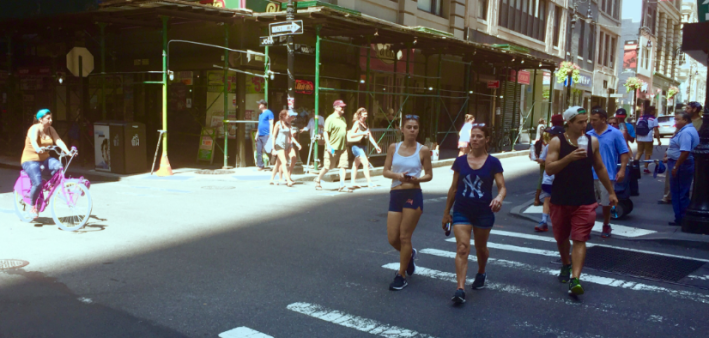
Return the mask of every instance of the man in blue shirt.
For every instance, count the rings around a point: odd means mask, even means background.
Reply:
[[[265,170],[263,160],[263,153],[264,147],[267,143],[272,132],[273,128],[274,120],[274,116],[271,110],[268,109],[268,104],[264,99],[257,101],[260,111],[258,127],[256,144],[257,152],[256,161],[257,159],[257,166],[259,171]]]
[[[608,116],[606,111],[601,108],[598,108],[591,111],[591,115],[590,119],[593,129],[587,132],[588,135],[596,137],[599,143],[599,150],[603,164],[606,168],[611,183],[622,182],[625,178],[626,167],[629,159],[629,152],[625,138],[622,132],[608,125],[607,120]],[[610,237],[612,229],[609,223],[610,222],[611,206],[609,200],[609,193],[601,184],[595,170],[593,171],[595,192],[598,202],[602,207],[603,215],[603,225],[601,237],[606,238]],[[617,170],[617,163],[621,163],[621,168]]]
[[[689,204],[689,193],[694,174],[694,160],[691,152],[700,142],[698,133],[692,123],[692,119],[691,115],[685,112],[680,112],[675,115],[675,122],[677,131],[670,141],[664,161],[668,163],[667,169],[670,173],[670,190],[672,197],[672,203],[675,216],[674,222],[669,222],[669,225],[680,226]]]

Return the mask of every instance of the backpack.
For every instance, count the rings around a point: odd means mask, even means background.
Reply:
[[[639,136],[647,136],[650,132],[650,130],[648,122],[648,118],[644,117],[637,122],[636,127],[636,134]]]

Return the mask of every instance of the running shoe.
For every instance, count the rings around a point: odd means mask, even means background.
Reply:
[[[585,292],[584,291],[583,287],[582,287],[578,278],[571,278],[571,280],[569,284],[569,294],[576,295],[581,295]]]
[[[406,270],[406,274],[409,276],[413,276],[415,272],[416,269],[415,260],[417,257],[417,251],[416,249],[412,249],[412,252],[410,260],[408,266]]]
[[[558,277],[559,282],[564,283],[568,283],[570,279],[572,267],[571,263],[570,265],[566,265],[562,266],[561,270]]]
[[[643,172],[645,173],[643,174],[650,174],[652,173],[648,170],[650,169],[645,168]]]
[[[535,226],[534,230],[537,232],[547,232],[548,230],[548,224],[545,222],[540,221],[538,225],[536,226]]]
[[[456,304],[461,304],[466,302],[465,291],[462,289],[457,289],[454,295],[451,300]]]
[[[611,236],[612,229],[610,225],[603,225],[601,237],[604,238],[610,238]]]
[[[472,285],[472,289],[477,290],[479,289],[483,289],[485,287],[486,273],[483,274],[477,273],[474,281]]]
[[[401,290],[407,286],[408,284],[405,278],[400,275],[397,272],[394,279],[394,281],[390,284],[389,289],[393,291],[397,291]]]

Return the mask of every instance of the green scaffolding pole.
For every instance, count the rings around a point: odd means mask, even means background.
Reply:
[[[162,54],[163,58],[162,62],[163,64],[162,71],[162,121],[164,133],[162,133],[163,148],[163,152],[162,157],[167,159],[168,153],[168,141],[167,132],[168,128],[167,115],[167,89],[168,84],[167,75],[167,47],[168,43],[167,30],[168,16],[161,16],[162,22],[162,29],[163,49]]]
[[[370,72],[371,50],[370,51],[371,44],[371,37],[367,36],[367,48],[365,49],[367,54],[366,61],[366,74],[365,83],[366,83],[365,87],[367,92],[369,92],[370,88]],[[365,95],[366,99],[366,105],[367,109],[370,109],[370,95]]]
[[[438,143],[438,134],[440,114],[440,105],[441,83],[442,61],[442,55],[440,54],[438,55],[437,78],[437,90],[436,94],[439,98],[435,102],[436,107],[435,112],[435,119],[434,123],[435,127],[432,137],[432,142]]]
[[[101,84],[102,88],[101,92],[102,112],[102,118],[104,121],[107,117],[106,104],[106,89],[105,84],[106,86],[105,69],[105,53],[106,49],[105,44],[105,28],[106,24],[101,22],[98,23],[100,30],[100,37],[101,59]]]
[[[266,57],[265,62],[265,74],[266,76],[264,77],[265,81],[264,85],[265,95],[264,93],[265,98],[264,99],[268,105],[269,99],[269,81],[270,61],[269,46],[265,46],[265,53]]]
[[[228,63],[229,53],[228,49],[224,49],[224,75],[223,84],[224,106],[224,121],[228,120],[229,107],[228,102],[228,89],[229,84],[228,79],[228,71],[229,65]],[[223,124],[224,134],[224,162],[223,169],[229,169],[228,164],[228,125],[225,121]],[[224,47],[227,48],[229,47],[229,25],[224,24]]]
[[[315,63],[315,99],[315,105],[314,110],[315,114],[314,127],[314,135],[319,135],[318,127],[319,125],[318,121],[319,115],[319,105],[320,83],[320,63],[321,41],[320,31],[321,29],[321,25],[316,25],[316,40]],[[313,167],[314,171],[318,171],[318,145],[315,143],[313,143],[313,155],[314,153]]]

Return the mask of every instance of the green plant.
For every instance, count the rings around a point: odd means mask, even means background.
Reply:
[[[628,93],[629,92],[639,89],[643,86],[645,82],[642,80],[636,77],[632,77],[627,79],[625,83],[623,84],[626,88]]]
[[[667,99],[672,99],[679,91],[679,89],[677,87],[673,86],[671,87],[670,87],[667,93]]]
[[[577,65],[569,61],[565,61],[560,63],[560,67],[555,74],[557,78],[557,83],[562,83],[566,80],[569,75],[571,75],[573,82],[577,84],[580,79],[580,67]]]

